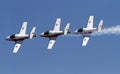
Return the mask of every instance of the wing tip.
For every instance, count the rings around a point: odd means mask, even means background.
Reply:
[[[18,51],[13,51],[14,54],[18,53],[16,52]]]
[[[27,25],[28,22],[26,21],[24,22],[22,23],[26,25]]]

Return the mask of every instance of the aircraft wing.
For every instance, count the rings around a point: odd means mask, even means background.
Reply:
[[[86,36],[83,38],[82,46],[86,46],[88,42],[89,38],[90,37]]]
[[[87,28],[93,28],[93,24],[94,16],[89,16],[88,25],[87,23]]]
[[[27,22],[23,22],[23,24],[19,33],[21,35],[25,35],[26,33],[27,26]]]
[[[52,49],[53,45],[55,44],[56,40],[57,37],[52,37],[54,38],[50,38],[48,46],[48,49]]]
[[[20,42],[16,42],[13,50],[13,53],[17,53],[20,47],[21,47],[22,41],[18,41]]]
[[[58,18],[57,17],[55,25],[53,30],[56,31],[60,31],[60,28],[61,20],[62,19]]]

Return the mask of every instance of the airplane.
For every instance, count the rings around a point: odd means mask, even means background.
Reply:
[[[97,32],[98,30],[98,32],[102,30],[103,20],[100,20],[100,22],[97,28],[93,28],[93,26],[94,16],[89,16],[89,21],[88,19],[87,27],[85,28],[81,28],[75,31],[74,34],[82,34],[83,35],[83,39],[82,46],[86,46],[90,37],[90,36],[93,32]]]
[[[13,53],[17,53],[19,49],[20,48],[23,41],[23,40],[28,39],[33,39],[31,38],[36,37],[35,33],[36,27],[33,27],[33,28],[30,33],[31,34],[26,34],[27,24],[27,22],[23,22],[23,24],[20,30],[19,34],[13,34],[9,36],[6,37],[6,40],[10,41],[14,41],[15,43],[13,51]]]
[[[49,40],[48,49],[52,49],[53,45],[55,44],[56,40],[59,35],[66,35],[71,32],[69,32],[69,27],[70,23],[67,23],[66,27],[65,27],[64,31],[60,31],[61,18],[57,18],[56,21],[55,25],[53,30],[51,30],[44,32],[40,34],[41,37],[45,37],[49,38]]]

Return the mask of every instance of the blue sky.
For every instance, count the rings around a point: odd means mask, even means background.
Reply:
[[[91,37],[87,46],[88,47],[82,47],[81,44],[82,40],[82,36],[80,37],[62,36],[58,37],[57,41],[55,45],[52,50],[47,50],[48,40],[47,38],[42,38],[38,36],[42,32],[53,28],[56,18],[60,17],[62,20],[61,26],[61,30],[63,30],[68,21],[71,25],[70,28],[71,32],[72,32],[81,27],[85,27],[87,23],[88,18],[91,14],[95,16],[94,26],[96,27],[98,24],[99,20],[103,19],[104,21],[104,27],[109,27],[120,24],[120,4],[119,6],[120,1],[118,0],[91,0],[93,1],[87,0],[10,0],[12,1],[4,0],[0,0],[0,32],[0,73],[3,74],[120,74],[120,53],[119,55],[120,49],[119,41],[120,43],[120,36],[118,35],[107,35],[97,36]],[[24,41],[22,46],[17,54],[13,54],[12,52],[14,44],[14,42],[10,42],[5,40],[5,37],[11,34],[15,33],[19,33],[20,28],[22,24],[24,21],[28,21],[28,26],[27,33],[29,33],[33,26],[37,27],[36,33],[37,37],[31,40],[26,40]]]

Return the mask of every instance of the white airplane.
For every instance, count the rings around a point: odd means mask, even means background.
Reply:
[[[36,37],[35,32],[36,27],[33,27],[33,28],[30,33],[31,34],[26,34],[27,24],[27,22],[23,22],[23,24],[19,33],[20,34],[13,34],[7,37],[6,36],[6,40],[10,41],[14,41],[15,43],[15,44],[14,48],[13,53],[17,53],[19,49],[20,48],[23,41],[24,40],[29,38],[32,39],[34,37]]]
[[[57,17],[55,25],[53,30],[51,30],[44,32],[39,35],[42,37],[48,37],[49,39],[48,49],[52,49],[53,46],[56,41],[56,40],[59,35],[63,35],[64,34],[65,35],[69,33],[70,33],[69,30],[69,25],[71,24],[68,23],[65,28],[64,31],[60,31],[60,28],[61,20],[62,19],[58,18]]]
[[[93,28],[93,24],[94,16],[89,16],[89,18],[88,23],[86,28],[81,28],[75,31],[74,33],[77,34],[82,34],[83,35],[83,39],[82,46],[86,46],[90,37],[91,34],[96,31],[101,31],[102,30],[103,20],[101,20],[97,28]]]

